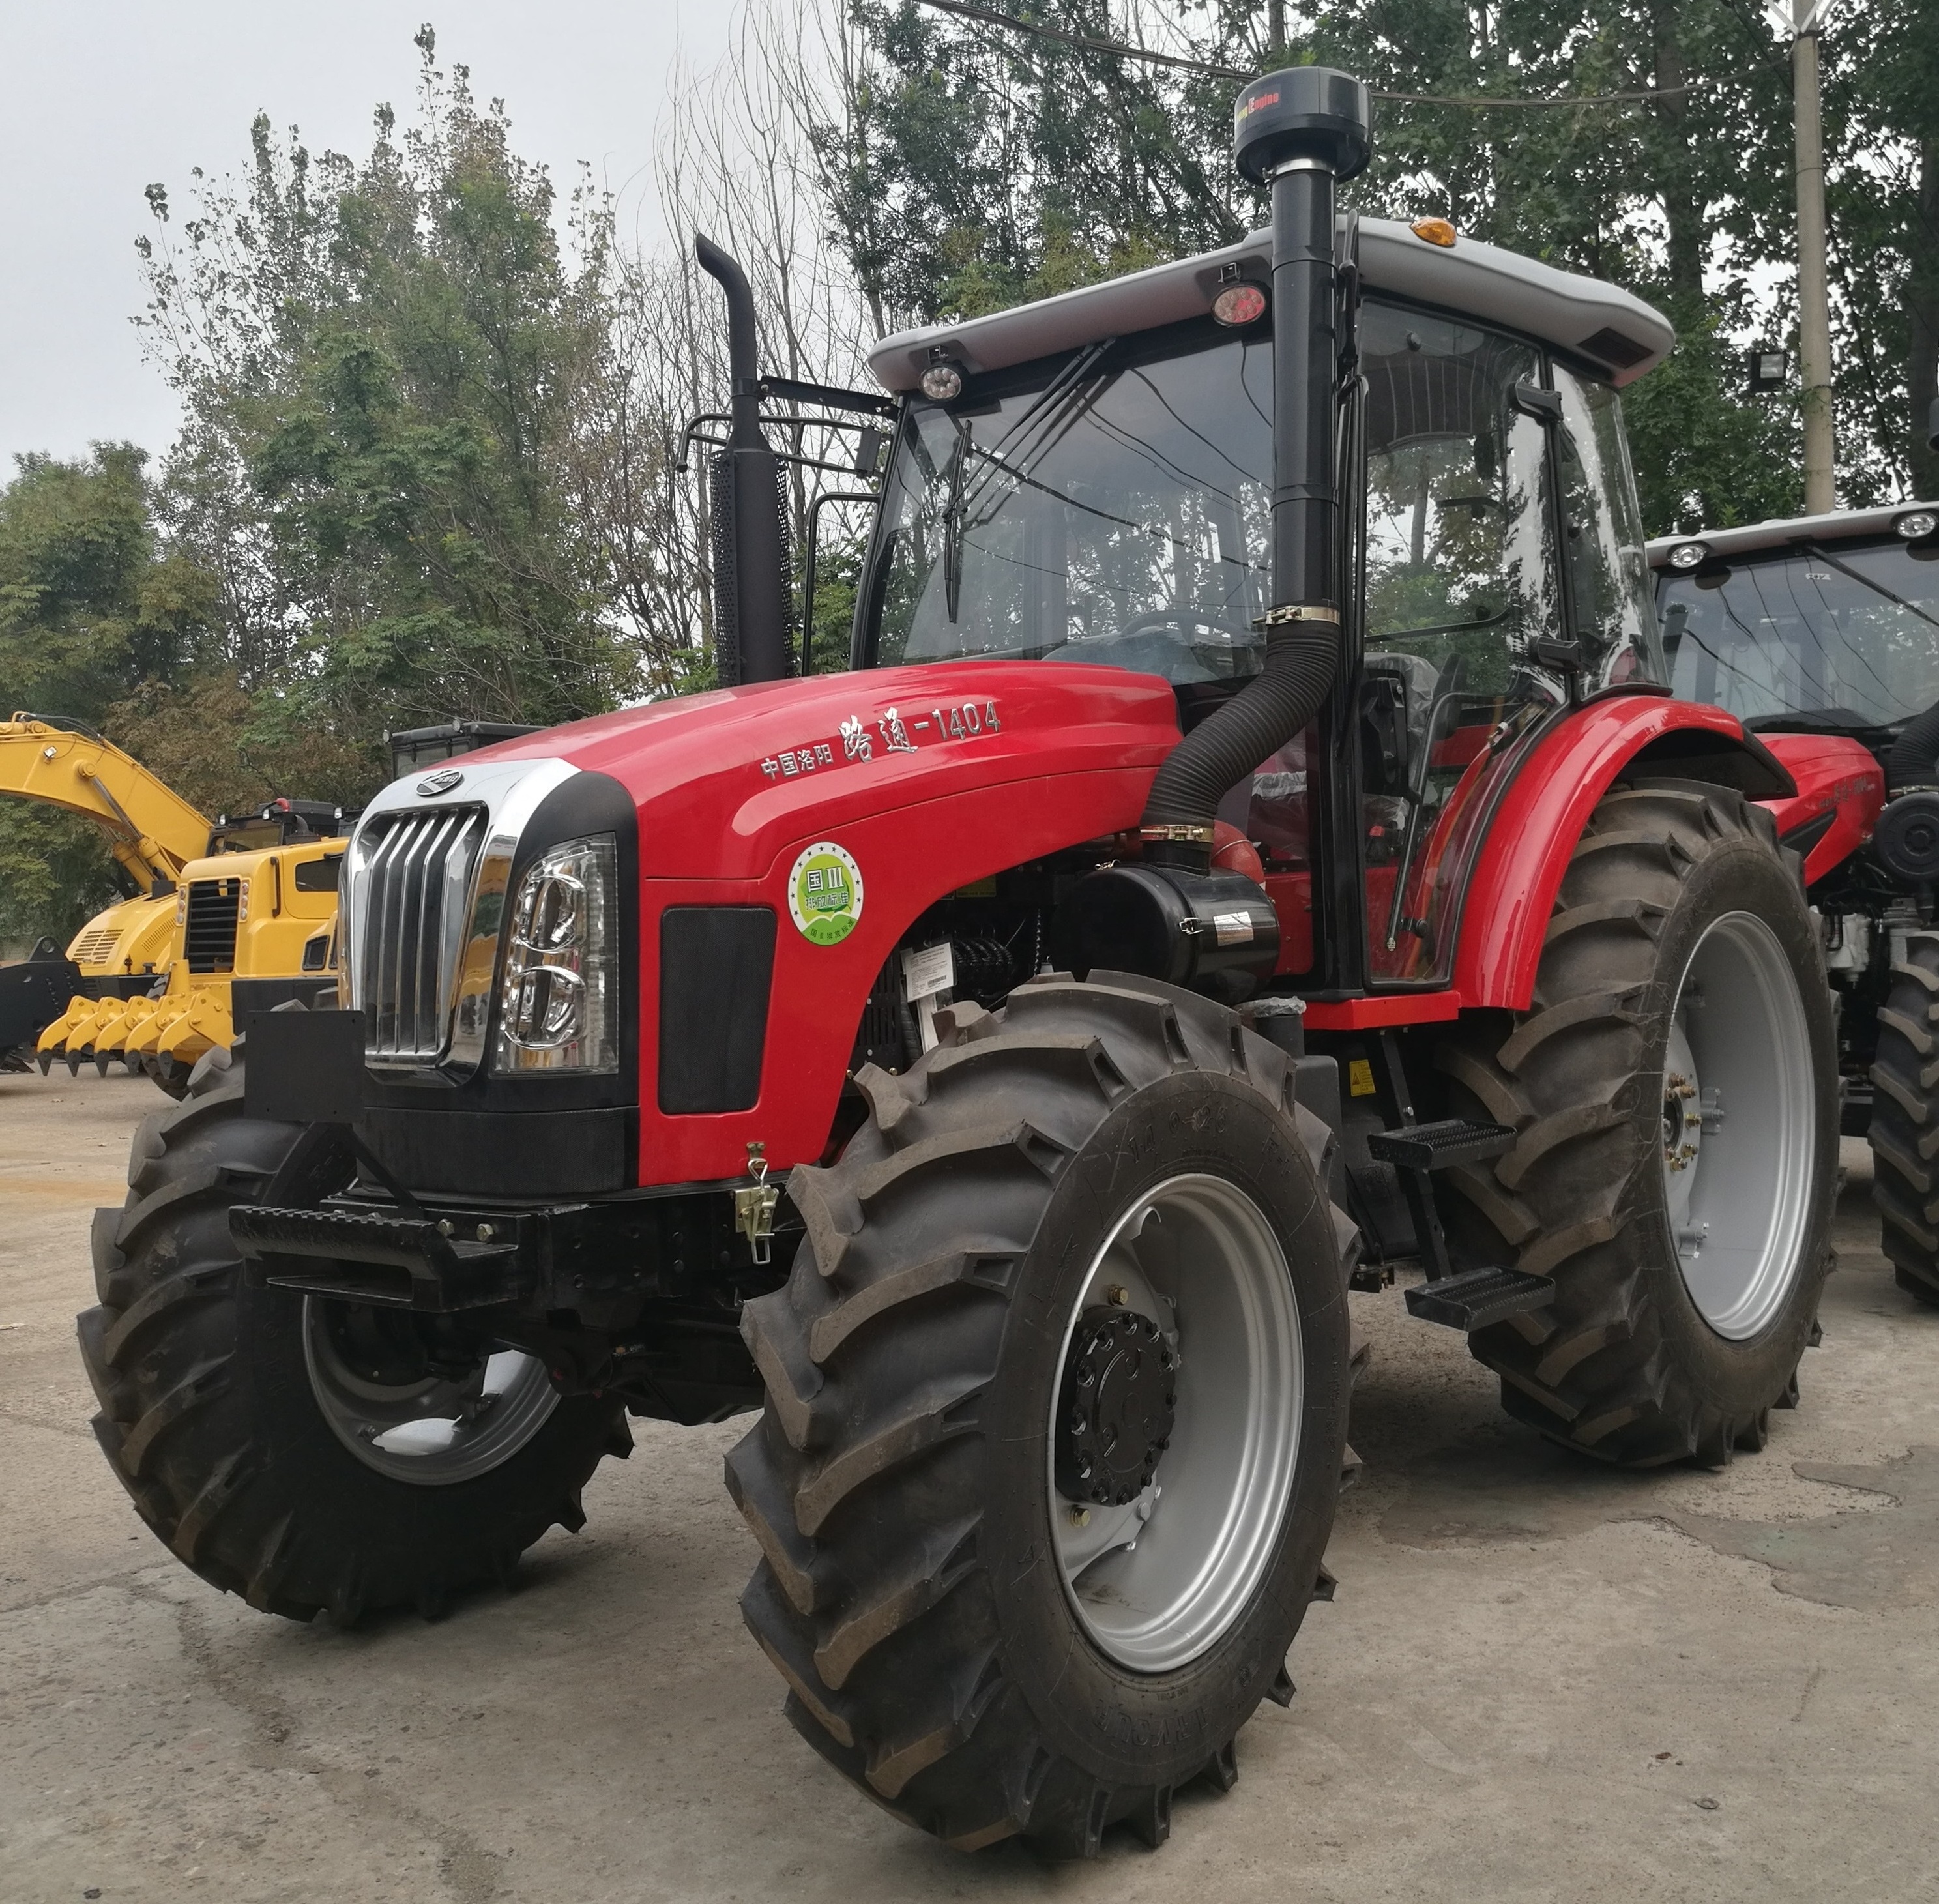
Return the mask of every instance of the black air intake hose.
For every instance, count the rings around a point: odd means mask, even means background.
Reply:
[[[1161,765],[1149,792],[1142,824],[1148,838],[1146,857],[1152,861],[1203,869],[1210,862],[1210,833],[1219,803],[1229,790],[1306,727],[1326,700],[1337,670],[1341,637],[1338,626],[1316,620],[1269,626],[1262,675],[1193,729]]]
[[[1911,720],[1893,744],[1886,761],[1886,772],[1887,793],[1895,794],[1908,787],[1932,787],[1939,784],[1939,703]]]

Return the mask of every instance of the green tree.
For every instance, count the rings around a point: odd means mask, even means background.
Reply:
[[[150,188],[158,232],[142,245],[151,291],[148,337],[184,405],[185,428],[168,469],[173,535],[223,578],[225,660],[245,689],[276,696],[296,717],[373,750],[386,729],[458,715],[551,723],[611,707],[634,686],[635,663],[603,617],[601,550],[580,528],[568,479],[600,369],[608,313],[601,294],[610,218],[601,200],[577,202],[577,258],[562,257],[547,175],[513,152],[504,108],[474,101],[465,68],[439,69],[429,28],[424,29],[419,119],[401,133],[389,108],[379,108],[371,151],[361,162],[276,140],[265,117],[253,126],[251,168],[240,185],[199,182],[194,215],[175,227],[163,188]]]
[[[1795,403],[1751,402],[1744,394],[1740,349],[1754,329],[1795,323],[1785,297],[1760,308],[1749,286],[1785,279],[1795,260],[1788,55],[1746,0],[1354,0],[1327,10],[1290,8],[1286,52],[1274,52],[1260,0],[1213,0],[1170,10],[1134,0],[1016,0],[1017,17],[1068,34],[1140,40],[1238,72],[1261,71],[1270,57],[1341,65],[1380,90],[1375,163],[1347,197],[1370,214],[1444,213],[1464,231],[1630,287],[1670,313],[1685,342],[1673,364],[1637,387],[1629,403],[1651,529],[1749,519],[1795,508],[1802,493]],[[1230,178],[1231,79],[1172,70],[934,14],[908,0],[850,0],[861,50],[840,123],[818,134],[833,224],[866,291],[885,312],[921,320],[1016,301],[1067,282],[1222,241],[1262,218],[1262,204]],[[1923,465],[1912,430],[1939,337],[1939,91],[1931,1],[1847,0],[1825,43],[1841,400],[1841,483],[1854,501],[1886,492]],[[1474,107],[1470,101],[1561,99],[1583,105]]]

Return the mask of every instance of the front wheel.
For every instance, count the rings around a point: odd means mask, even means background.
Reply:
[[[729,1456],[727,1479],[763,1551],[741,1605],[752,1631],[788,1683],[793,1723],[842,1772],[906,1820],[963,1848],[1020,1834],[1052,1855],[1088,1855],[1119,1820],[1155,1844],[1166,1835],[1173,1790],[1200,1775],[1230,1784],[1235,1735],[1263,1697],[1291,1695],[1283,1661],[1317,1585],[1340,1480],[1349,1375],[1343,1251],[1352,1235],[1322,1188],[1326,1129],[1294,1105],[1285,1057],[1209,1001],[1140,979],[1031,983],[994,1017],[959,1007],[952,1038],[902,1077],[863,1072],[872,1115],[835,1167],[793,1172],[789,1188],[808,1229],[785,1289],[747,1305],[744,1330],[769,1391],[762,1420]]]
[[[242,1062],[218,1049],[199,1065],[181,1104],[148,1119],[135,1140],[126,1207],[97,1213],[93,1251],[100,1304],[77,1321],[83,1357],[101,1406],[93,1425],[105,1454],[148,1525],[193,1571],[259,1608],[305,1621],[324,1608],[346,1623],[364,1611],[404,1604],[436,1615],[456,1592],[510,1572],[521,1552],[553,1525],[581,1525],[580,1491],[603,1454],[630,1452],[630,1436],[616,1404],[589,1397],[559,1397],[535,1358],[502,1347],[462,1321],[248,1287],[227,1220],[230,1206],[274,1193],[296,1201],[306,1165],[303,1126],[249,1120],[244,1113]]]

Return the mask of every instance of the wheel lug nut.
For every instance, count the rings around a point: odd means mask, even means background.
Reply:
[[[1128,1292],[1122,1285],[1111,1285],[1107,1292],[1108,1300],[1113,1305],[1122,1306],[1128,1303]]]
[[[1089,1508],[1080,1506],[1073,1506],[1068,1510],[1068,1518],[1072,1525],[1081,1528],[1088,1525],[1091,1518]]]

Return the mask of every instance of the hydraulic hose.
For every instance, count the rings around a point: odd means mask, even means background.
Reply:
[[[1338,669],[1340,637],[1338,624],[1303,620],[1268,625],[1264,669],[1243,691],[1195,727],[1161,764],[1148,797],[1141,827],[1148,841],[1147,858],[1202,867],[1208,863],[1211,831],[1219,803],[1228,791],[1307,726],[1324,702]]]

